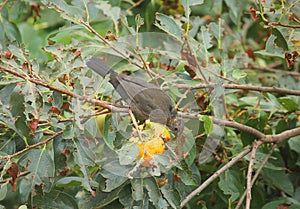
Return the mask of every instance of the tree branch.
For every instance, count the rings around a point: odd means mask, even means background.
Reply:
[[[282,133],[274,135],[267,135],[264,137],[260,139],[258,140],[260,140],[267,143],[279,143],[283,141],[292,137],[294,137],[298,135],[300,135],[300,127],[298,127],[296,128],[282,132]]]
[[[106,39],[99,34],[89,23],[82,20],[79,22],[86,27],[89,31],[95,35],[103,42],[112,49],[119,54],[124,58],[130,62],[132,64],[142,69],[144,69],[143,65],[141,65],[136,62],[130,58],[130,56],[117,48]]]
[[[265,165],[271,156],[271,154],[272,154],[274,150],[277,145],[275,144],[274,143],[266,156],[259,167],[256,171],[255,174],[252,179],[251,183],[251,187],[252,187],[259,175],[262,169]],[[246,197],[247,191],[246,189],[239,201],[235,208],[235,209],[239,209],[242,204],[245,197]]]
[[[0,156],[0,160],[6,159],[10,159],[17,156],[22,154],[27,151],[34,148],[45,144],[52,140],[56,137],[63,133],[63,129],[62,131],[57,132],[50,137],[45,140],[32,145],[28,146],[22,150],[13,154],[4,156]]]
[[[256,153],[258,148],[263,142],[259,141],[254,141],[252,148],[251,154],[248,167],[247,176],[246,193],[246,209],[250,209],[250,205],[252,197],[251,196],[251,190],[252,186],[251,182],[254,164],[255,158]]]
[[[212,182],[217,178],[225,171],[235,164],[237,162],[251,151],[251,147],[246,147],[246,148],[229,162],[222,167],[222,168],[217,171],[205,181],[196,189],[192,192],[181,202],[180,206],[181,208],[186,205],[189,201],[203,190]]]
[[[239,84],[223,84],[222,87],[226,89],[231,89],[246,90],[264,92],[269,92],[282,94],[293,95],[300,95],[300,90],[292,90],[283,88],[273,87],[258,86]],[[208,84],[198,84],[192,87],[191,86],[186,84],[183,84],[171,83],[175,86],[179,88],[188,88],[192,89],[207,88],[212,88],[216,86],[217,85],[212,83]]]
[[[27,81],[29,81],[38,85],[40,85],[55,91],[65,94],[77,99],[81,100],[100,106],[108,109],[112,111],[121,112],[128,112],[128,109],[126,108],[117,107],[108,102],[103,101],[95,99],[92,99],[86,96],[82,96],[74,93],[73,92],[58,88],[50,85],[44,81],[43,80],[31,77],[28,77],[28,75],[22,74],[11,69],[5,68],[1,66],[0,67],[0,71],[2,71],[10,73]]]
[[[20,173],[19,173],[17,177],[18,178],[24,176],[25,176],[31,172],[28,171],[24,171]],[[12,177],[7,178],[2,180],[0,180],[0,183],[10,182],[12,179]]]

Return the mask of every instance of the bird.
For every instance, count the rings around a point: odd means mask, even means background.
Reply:
[[[104,62],[100,58],[93,56],[85,63],[88,67],[104,78],[104,77],[109,76],[109,81],[121,97],[128,105],[136,119],[142,122],[149,119],[150,121],[166,125],[173,131],[175,135],[182,130],[183,125],[182,120],[177,118],[177,111],[175,107],[174,103],[168,94],[155,85],[144,80],[133,76],[128,76],[123,74],[119,74],[112,69]]]

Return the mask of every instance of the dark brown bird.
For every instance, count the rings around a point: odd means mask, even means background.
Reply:
[[[96,72],[101,76],[104,77],[109,74],[110,78],[109,82],[111,83],[122,98],[129,106],[137,120],[143,121],[150,118],[150,121],[165,124],[170,127],[173,131],[177,132],[182,129],[182,125],[181,120],[176,119],[177,112],[171,99],[166,93],[156,86],[141,79],[136,77],[119,74],[114,71],[105,63],[98,58],[94,57],[87,61],[87,66]]]

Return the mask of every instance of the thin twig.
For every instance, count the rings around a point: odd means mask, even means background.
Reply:
[[[142,3],[144,2],[144,0],[140,0],[134,4],[127,9],[126,11],[129,11],[138,6]]]
[[[253,65],[252,64],[251,69],[255,70],[264,71],[276,73],[279,73],[283,75],[299,76],[300,76],[300,73],[298,72],[289,71],[285,70],[281,70],[275,69],[269,66],[270,67],[264,67],[266,66],[262,67],[262,66]],[[282,62],[279,63],[282,64]],[[276,62],[275,64],[277,64]]]
[[[217,171],[205,181],[196,189],[192,192],[181,202],[180,206],[181,208],[187,204],[190,200],[206,188],[212,182],[217,178],[225,171],[235,164],[236,163],[251,151],[251,147],[247,146],[243,151],[233,158],[232,159],[231,161],[226,164],[220,169]]]
[[[5,0],[2,4],[0,8],[0,13],[2,10],[5,6],[9,0]]]
[[[95,35],[103,42],[113,50],[119,54],[124,58],[130,62],[132,64],[142,69],[143,69],[143,65],[141,65],[136,62],[130,58],[130,56],[117,48],[106,39],[97,32],[89,23],[82,20],[79,22],[84,25],[89,31]]]
[[[243,131],[249,133],[253,135],[257,138],[259,139],[266,138],[266,135],[252,127],[238,123],[234,121],[226,120],[217,118],[213,116],[208,116],[212,119],[213,123],[221,126],[225,126],[235,128],[241,131]],[[197,119],[199,120],[200,115],[196,114],[190,114],[186,113],[178,112],[178,115],[183,118]]]
[[[284,88],[272,87],[256,86],[252,85],[238,84],[224,84],[220,86],[226,89],[230,89],[247,90],[263,92],[270,92],[282,94],[293,95],[300,95],[300,90],[292,90]],[[216,86],[218,84],[209,83],[211,84],[199,84],[192,86],[191,86],[187,84],[183,84],[171,83],[175,86],[179,88],[189,88],[193,89],[206,88],[212,88]]]
[[[141,131],[138,126],[137,122],[134,115],[131,110],[130,108],[128,111],[128,112],[132,120],[134,126],[138,134],[138,136],[142,143],[143,143],[143,140],[141,135]]]
[[[17,177],[18,178],[24,176],[25,176],[31,172],[29,171],[24,171],[20,173],[19,173]],[[0,183],[4,183],[12,181],[12,177],[7,178],[2,180],[0,180]]]
[[[0,160],[6,159],[10,159],[17,156],[22,154],[27,151],[34,148],[45,144],[52,140],[56,137],[62,134],[63,133],[63,129],[62,131],[57,132],[50,137],[43,141],[41,141],[35,144],[27,146],[27,147],[21,150],[20,151],[13,154],[4,156],[0,156]]]
[[[300,28],[300,25],[294,25],[286,24],[278,22],[271,22],[267,21],[266,23],[269,25],[276,26],[280,26],[290,28],[296,29]]]
[[[255,157],[258,147],[264,142],[258,141],[254,141],[253,145],[249,162],[247,176],[246,196],[246,209],[250,209],[251,197],[251,190],[252,186],[251,182],[253,169],[254,165]]]
[[[256,170],[255,174],[252,179],[251,183],[251,187],[253,186],[261,171],[271,156],[274,150],[277,145],[278,144],[273,144],[267,155],[265,157],[258,169]],[[246,189],[239,201],[235,208],[235,209],[239,209],[242,204],[244,199],[245,199],[247,192],[247,191]]]
[[[0,67],[0,71],[4,71],[10,73],[27,81],[29,81],[38,85],[40,85],[55,91],[68,95],[74,98],[88,102],[108,109],[112,111],[116,110],[117,111],[127,112],[129,110],[126,108],[119,108],[111,104],[111,103],[95,99],[92,99],[86,96],[83,96],[76,94],[73,92],[56,87],[49,84],[47,82],[40,79],[29,77],[28,76],[28,75],[17,72],[11,69],[5,68],[1,66]]]

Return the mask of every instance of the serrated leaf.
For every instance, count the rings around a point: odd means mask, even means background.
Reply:
[[[112,173],[104,171],[102,171],[101,174],[104,178],[106,178],[105,182],[106,186],[104,190],[102,191],[106,192],[110,192],[115,189],[119,187],[123,184],[129,179],[120,175],[116,175]]]
[[[190,15],[191,11],[190,6],[200,5],[204,3],[204,0],[180,0],[180,2],[184,8],[185,12],[185,16],[188,17]]]
[[[179,40],[181,40],[181,31],[179,27],[174,20],[169,16],[165,15],[161,13],[156,13],[156,20],[155,25],[159,28],[172,36],[173,36]]]
[[[56,8],[59,13],[60,11],[61,16],[66,19],[72,21],[77,21],[82,19],[85,17],[85,13],[84,10],[79,7],[79,5],[75,6],[67,4],[67,2],[63,0],[42,0],[42,3],[46,5],[50,8]]]
[[[154,205],[160,208],[166,208],[168,205],[166,201],[167,200],[164,200],[161,194],[157,184],[154,178],[153,177],[149,177],[144,179],[144,185],[146,189],[148,192],[149,198],[150,196],[150,201],[153,202]]]
[[[115,23],[113,24],[117,24],[120,18],[121,12],[121,11],[120,7],[113,7],[109,4],[105,2],[101,2],[101,4],[97,4],[96,7],[102,10],[105,16],[112,18],[110,19]]]
[[[137,179],[133,179],[131,180],[132,192],[132,198],[136,201],[138,201],[143,200],[144,196],[143,187],[143,178],[135,178]]]
[[[77,203],[74,198],[74,197],[60,190],[56,190],[54,189],[50,191],[52,192],[42,194],[38,193],[33,199],[33,205],[35,205],[39,207],[40,208],[54,208],[77,209],[78,207]]]
[[[38,185],[42,183],[42,179],[44,178],[53,177],[54,175],[54,163],[49,152],[43,149],[31,149],[21,158],[19,162],[20,166],[23,166],[34,175],[33,182],[33,184],[37,184]]]
[[[161,191],[164,197],[168,202],[172,208],[177,209],[175,208],[180,208],[180,196],[178,191],[173,188],[168,184],[167,184],[162,187],[161,186]]]
[[[110,192],[97,192],[95,197],[90,197],[88,202],[86,198],[84,198],[80,199],[78,205],[79,208],[102,208],[107,205],[119,198],[119,193],[123,190],[124,186],[121,186],[116,189]]]
[[[198,183],[195,178],[194,178],[192,173],[190,169],[185,169],[183,170],[179,169],[177,174],[182,182],[186,185],[191,186],[197,186],[198,184]]]

